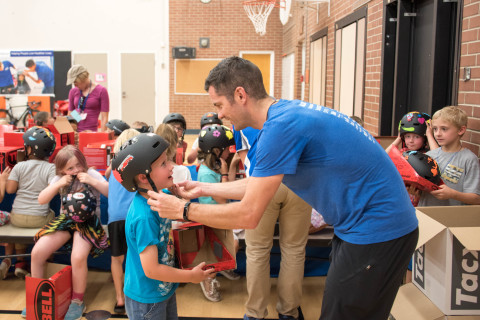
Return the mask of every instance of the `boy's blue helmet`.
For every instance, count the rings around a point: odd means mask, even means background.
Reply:
[[[401,136],[407,133],[414,133],[421,136],[425,136],[427,128],[427,122],[432,118],[427,113],[423,113],[414,111],[404,115],[401,120],[399,124],[399,128],[398,129]]]
[[[130,139],[121,147],[119,152],[115,156],[112,162],[112,169],[115,177],[128,191],[132,192],[136,191],[138,187],[135,181],[135,177],[139,174],[145,174],[147,177],[155,192],[157,191],[156,187],[149,175],[151,171],[151,164],[155,161],[166,151],[170,144],[160,136],[153,133],[143,133]]]
[[[235,145],[235,141],[233,137],[233,133],[228,127],[221,125],[211,125],[213,126],[206,127],[201,130],[199,134],[199,147],[205,154],[212,153],[213,148],[217,148],[221,151],[230,146]]]
[[[54,135],[46,128],[38,126],[34,126],[26,131],[23,135],[24,144],[25,148],[30,145],[32,151],[31,151],[33,155],[40,159],[44,159],[49,156],[54,152],[56,145],[56,141]]]

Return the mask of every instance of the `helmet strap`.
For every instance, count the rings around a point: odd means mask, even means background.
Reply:
[[[154,192],[158,192],[158,190],[154,182],[151,178],[149,172],[146,176]],[[135,184],[137,191],[144,193],[146,193],[151,190],[149,190],[144,188],[137,187],[139,186],[135,183]]]

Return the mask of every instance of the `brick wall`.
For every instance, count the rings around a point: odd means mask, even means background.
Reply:
[[[281,92],[282,40],[282,25],[279,19],[278,8],[274,9],[268,21],[266,35],[262,36],[256,34],[252,23],[246,14],[241,1],[235,0],[213,0],[208,4],[204,4],[197,0],[175,0],[169,2],[170,8],[169,17],[170,57],[169,61],[170,65],[170,112],[178,112],[185,116],[188,129],[198,129],[201,116],[208,111],[214,111],[208,95],[174,95],[174,61],[171,56],[171,48],[178,46],[196,47],[196,58],[211,58],[222,59],[232,55],[239,55],[239,51],[257,51],[266,50],[275,52],[274,81],[274,95],[279,96]],[[199,48],[199,37],[210,37],[210,48]]]
[[[460,65],[461,66],[459,84],[458,104],[466,111],[469,116],[468,129],[463,138],[463,145],[469,148],[478,156],[480,156],[480,0],[464,0],[463,18],[462,39]],[[465,67],[471,67],[471,80],[464,82],[464,75]]]
[[[331,0],[329,17],[327,4],[309,4],[307,8],[302,2],[292,0],[291,16],[287,24],[283,27],[278,16],[278,7],[273,10],[268,20],[266,36],[257,35],[243,8],[241,0],[213,0],[208,4],[203,4],[198,0],[170,0],[170,48],[177,46],[189,46],[197,48],[197,58],[223,58],[232,55],[238,55],[240,50],[275,50],[275,83],[274,96],[281,96],[281,75],[282,55],[295,53],[295,98],[301,98],[302,85],[300,80],[302,60],[302,44],[306,42],[306,68],[309,69],[310,53],[310,36],[328,26],[327,52],[326,106],[333,107],[335,22],[347,16],[362,6],[367,6],[367,20],[364,113],[365,128],[375,135],[379,132],[379,112],[381,64],[383,0]],[[480,0],[464,0],[463,22],[458,103],[469,115],[468,131],[464,137],[464,145],[480,156]],[[197,129],[199,119],[205,112],[213,110],[208,96],[174,94],[174,67],[173,60],[170,56],[170,112],[181,112],[186,117],[189,129]],[[210,49],[198,49],[199,37],[210,37]],[[471,81],[463,81],[464,67],[471,67]],[[305,101],[309,96],[309,79],[305,79]]]
[[[327,43],[326,92],[326,106],[333,107],[334,83],[335,22],[352,13],[367,1],[368,8],[367,25],[365,80],[364,114],[365,128],[375,135],[378,133],[379,123],[379,104],[380,82],[383,4],[382,0],[369,1],[347,0],[337,1],[331,0],[330,9],[330,16],[328,16],[328,4],[310,4],[306,7],[302,2],[292,1],[292,15],[284,30],[284,43],[283,50],[288,53],[295,52],[297,61],[296,79],[300,79],[301,71],[301,44],[306,40],[307,46],[306,62],[309,70],[310,54],[310,36],[328,26]],[[297,81],[295,89],[296,99],[301,97],[301,83]],[[309,79],[307,79],[304,96],[308,101],[309,93]]]
[[[296,79],[299,79],[301,72],[301,43],[307,40],[307,69],[309,69],[310,53],[310,36],[328,26],[327,45],[326,106],[333,107],[335,22],[352,13],[361,6],[367,5],[367,28],[366,51],[364,109],[365,128],[375,135],[379,133],[379,111],[381,68],[383,4],[383,0],[331,0],[329,17],[327,4],[319,4],[317,9],[317,4],[309,4],[307,9],[301,2],[292,1],[292,16],[283,31],[284,35],[283,52],[288,53],[295,52],[297,61]],[[458,103],[469,115],[468,130],[464,137],[464,145],[480,157],[480,4],[480,0],[465,0],[463,11],[463,24],[461,54],[461,65],[462,69],[460,73]],[[471,80],[466,82],[462,79],[465,66],[471,67]],[[298,80],[295,89],[296,99],[301,97],[301,85]],[[305,99],[309,98],[309,83],[305,87]],[[302,29],[307,34],[301,33]]]

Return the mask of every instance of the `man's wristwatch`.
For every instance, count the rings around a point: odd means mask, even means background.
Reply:
[[[192,221],[188,219],[188,215],[189,207],[191,204],[190,200],[189,202],[186,202],[184,206],[183,215],[183,220],[187,222]]]

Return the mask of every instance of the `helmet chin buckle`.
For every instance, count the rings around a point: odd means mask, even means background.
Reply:
[[[147,180],[148,178],[149,183],[152,188],[152,192],[153,191],[158,193],[158,190],[153,180],[151,179],[150,174],[146,174]],[[147,192],[151,190],[149,190],[144,188],[141,188],[137,186],[137,191],[145,193],[149,193]]]

